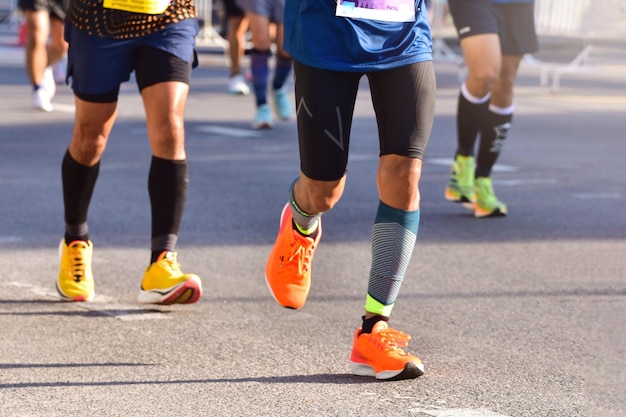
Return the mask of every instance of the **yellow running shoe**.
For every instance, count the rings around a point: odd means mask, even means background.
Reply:
[[[266,281],[271,292],[276,301],[284,307],[298,309],[302,307],[306,301],[310,287],[311,265],[315,249],[321,237],[322,231],[320,218],[315,238],[305,237],[293,228],[292,220],[293,218],[290,206],[287,203],[282,212],[280,226],[276,241],[266,264]]]
[[[202,296],[201,280],[196,274],[183,274],[177,261],[177,256],[176,252],[164,251],[159,256],[156,261],[147,268],[144,274],[140,292],[137,298],[138,303],[147,304],[188,304],[197,302]]]
[[[350,359],[352,372],[356,375],[365,376],[372,376],[380,380],[399,380],[416,378],[424,374],[424,366],[419,358],[403,351],[402,348],[407,346],[410,336],[406,334],[390,328],[385,321],[379,321],[374,326],[372,333],[362,334],[360,328],[356,330]]]
[[[91,266],[93,251],[93,245],[91,241],[87,242],[78,240],[74,241],[67,245],[64,238],[62,239],[59,246],[60,264],[60,272],[56,284],[56,288],[63,301],[72,301],[77,302],[92,301],[95,295],[94,288],[94,283]]]

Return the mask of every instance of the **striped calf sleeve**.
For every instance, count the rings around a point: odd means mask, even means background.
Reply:
[[[397,297],[415,245],[418,230],[420,215],[419,209],[414,211],[406,211],[395,209],[380,201],[372,234],[372,263],[369,280],[368,291],[366,302],[366,311],[387,317],[390,315]]]

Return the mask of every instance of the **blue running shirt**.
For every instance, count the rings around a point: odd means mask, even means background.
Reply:
[[[423,0],[285,0],[284,43],[285,50],[296,60],[311,67],[340,71],[362,72],[388,69],[424,61],[432,60],[432,41],[427,11]]]

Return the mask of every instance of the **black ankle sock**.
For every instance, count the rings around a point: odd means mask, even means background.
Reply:
[[[157,261],[158,257],[166,250],[162,249],[161,250],[153,251],[151,253],[150,264],[151,264]]]
[[[64,237],[64,238],[66,245],[68,245],[73,242],[76,241],[81,241],[88,242],[89,240],[89,235],[74,236],[70,236],[70,235],[66,233]]]
[[[365,316],[362,316],[362,329],[360,333],[371,333],[373,328],[376,323],[380,321],[385,321],[386,323],[389,319],[390,318],[383,316],[377,315],[367,319],[366,320]]]

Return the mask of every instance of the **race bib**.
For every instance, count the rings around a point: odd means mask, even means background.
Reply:
[[[337,4],[336,11],[336,16],[354,18],[373,20],[397,22],[413,22],[416,18],[415,4],[414,0],[336,0]]]
[[[166,10],[171,2],[171,0],[104,0],[103,4],[105,8],[108,8],[143,14],[161,14]]]

